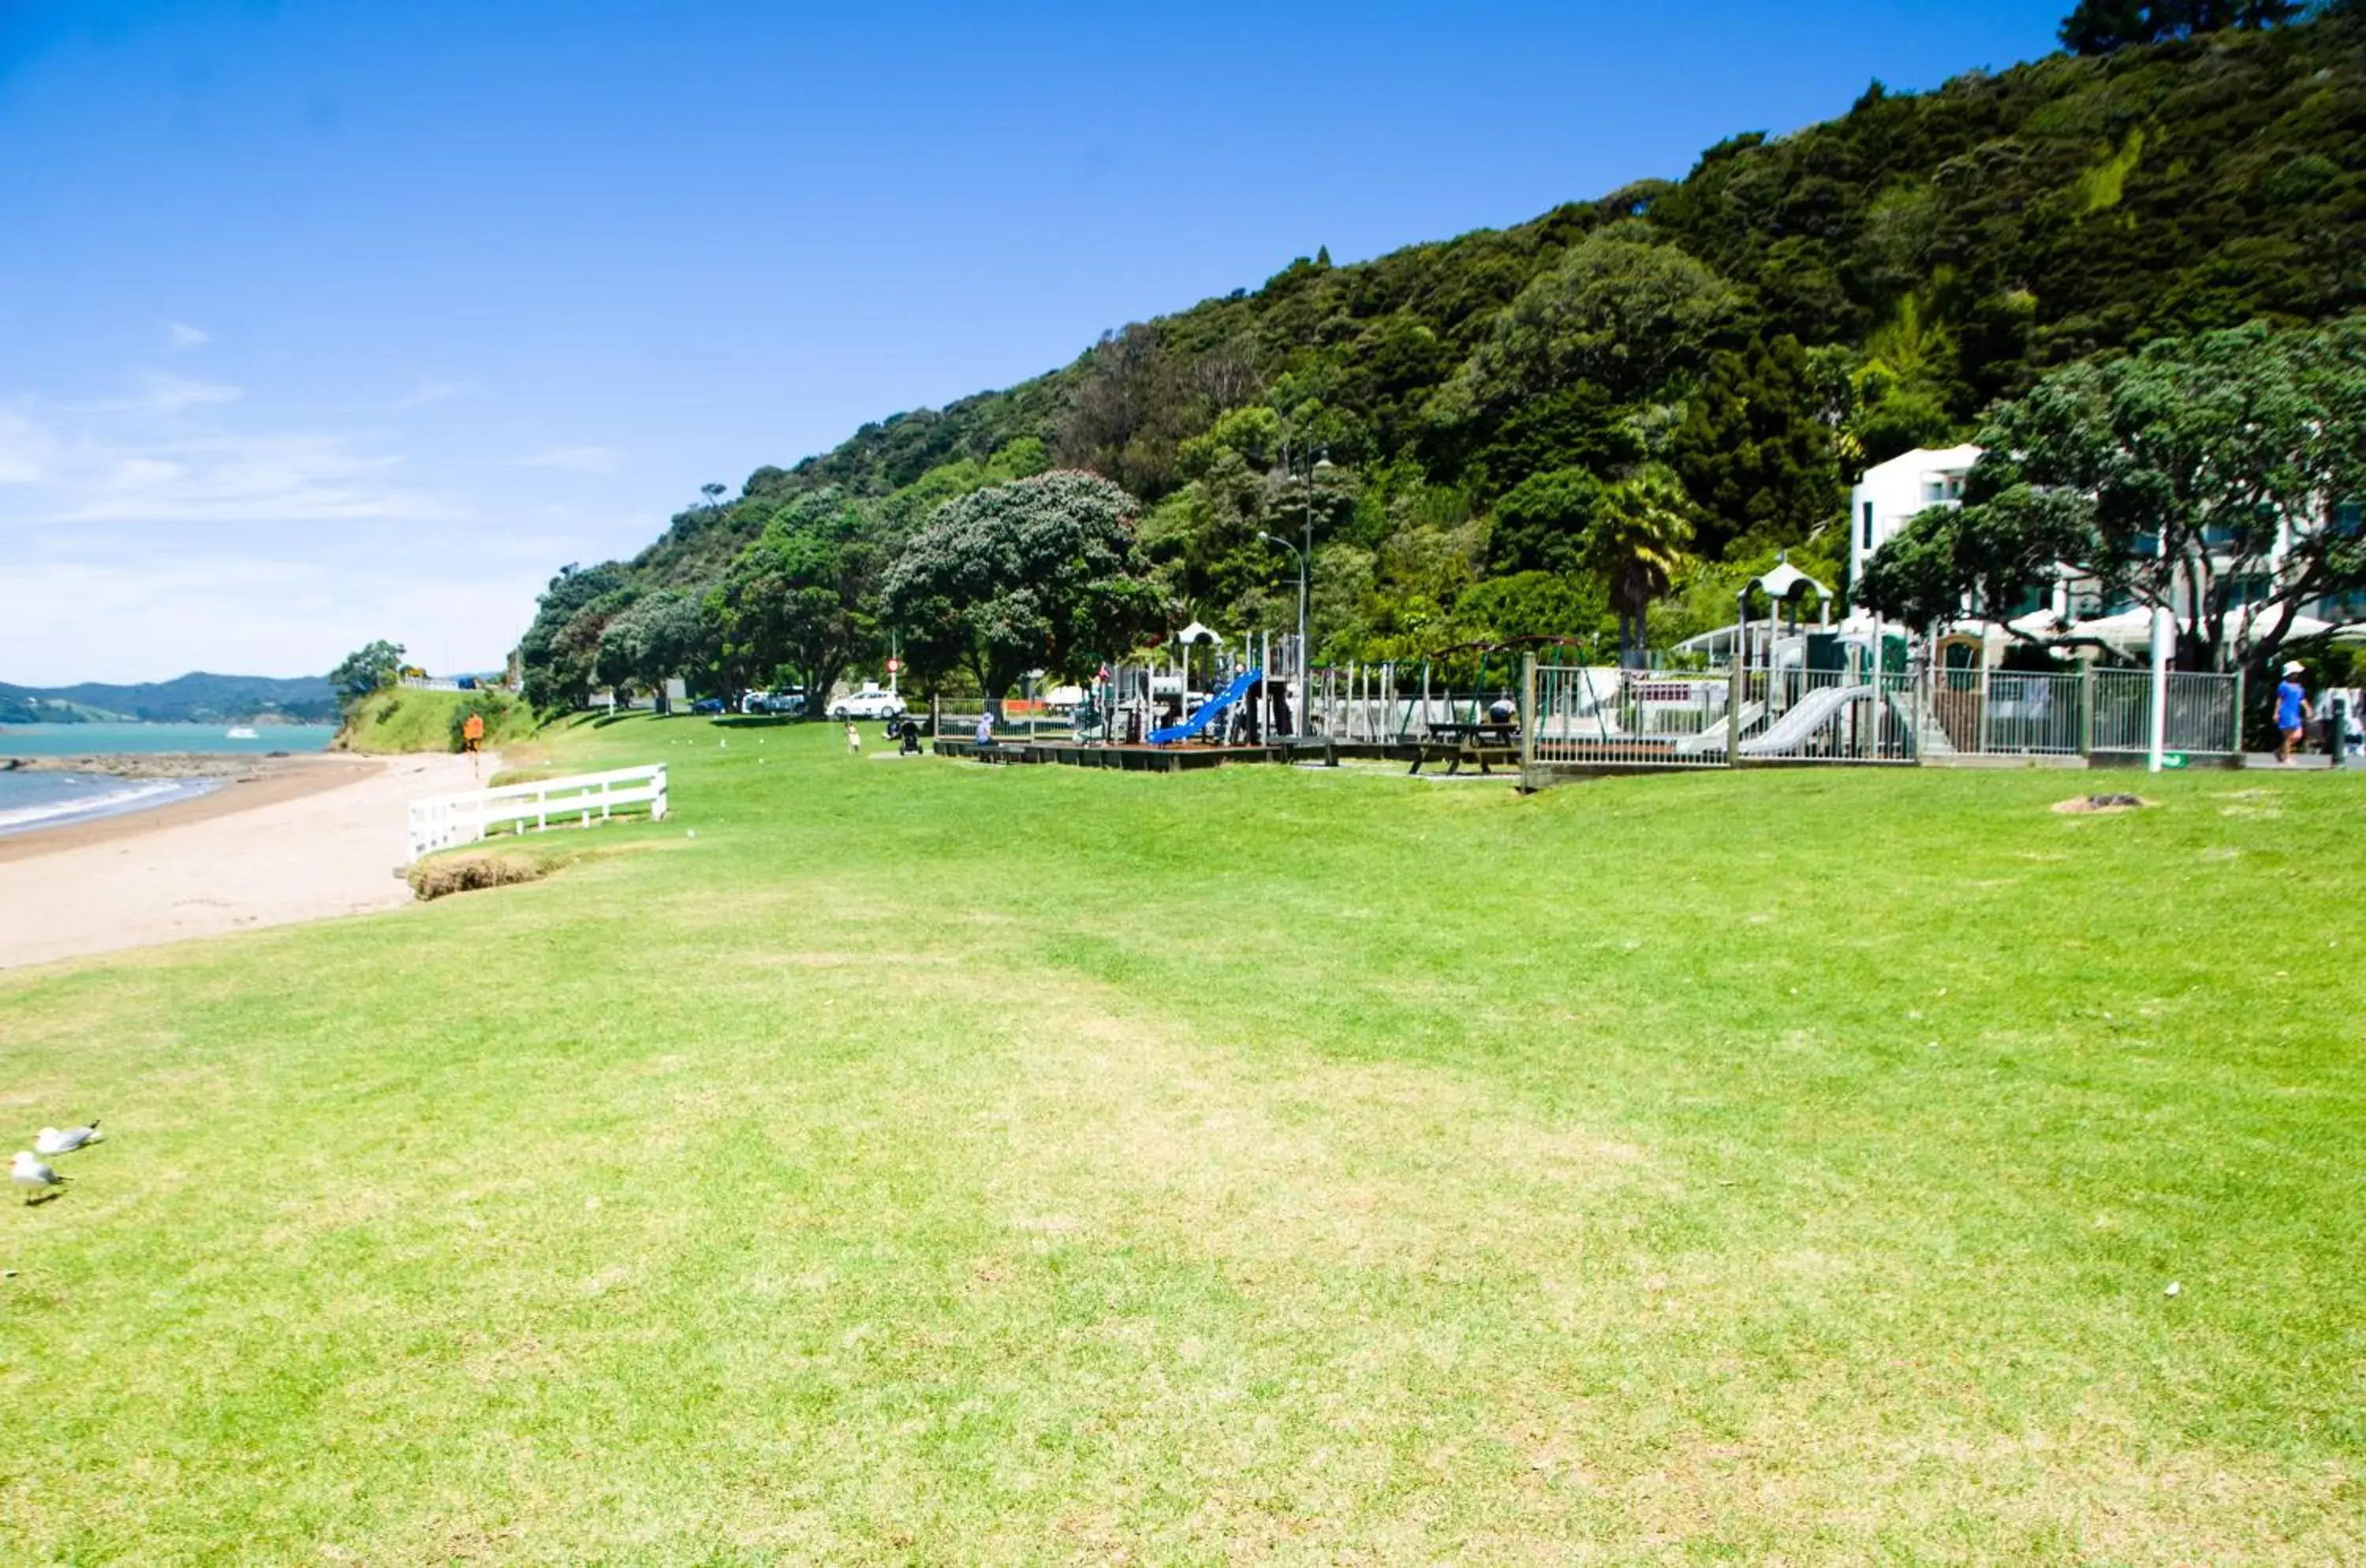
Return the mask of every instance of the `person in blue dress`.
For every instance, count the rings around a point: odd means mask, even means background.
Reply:
[[[2304,682],[2305,672],[2304,665],[2297,661],[2290,661],[2283,666],[2282,681],[2277,688],[2275,723],[2281,736],[2278,756],[2279,764],[2289,764],[2295,748],[2303,744],[2305,724],[2313,715]]]

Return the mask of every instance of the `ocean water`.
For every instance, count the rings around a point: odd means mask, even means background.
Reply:
[[[107,774],[42,772],[0,772],[0,836],[164,805],[210,792],[222,783],[219,778],[158,779],[126,778]]]
[[[66,756],[176,752],[257,755],[275,751],[310,752],[324,750],[336,731],[331,725],[256,725],[254,739],[229,739],[226,726],[218,724],[91,723],[70,725],[0,725],[0,756]]]

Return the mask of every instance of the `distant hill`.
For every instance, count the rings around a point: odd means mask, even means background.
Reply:
[[[283,679],[195,671],[167,682],[130,684],[90,682],[54,688],[33,688],[0,682],[0,723],[78,722],[113,718],[157,722],[212,722],[276,717],[308,723],[332,723],[337,719],[335,692],[323,675]]]

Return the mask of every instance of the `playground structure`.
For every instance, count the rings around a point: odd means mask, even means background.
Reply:
[[[1744,587],[1732,625],[1691,640],[1646,669],[1565,661],[1573,638],[1448,649],[1422,660],[1306,667],[1297,638],[1281,634],[1226,638],[1196,622],[1151,651],[1098,671],[1065,733],[1035,726],[982,748],[937,713],[931,728],[941,754],[1164,771],[1247,761],[1371,760],[1517,764],[1526,786],[1601,773],[1775,765],[2076,765],[2147,761],[2174,767],[2238,755],[2241,676],[2167,671],[2164,654],[2152,671],[2084,665],[2034,671],[1998,667],[1980,637],[1949,633],[1921,646],[1906,628],[1860,615],[1834,624],[1831,591],[1784,562]]]

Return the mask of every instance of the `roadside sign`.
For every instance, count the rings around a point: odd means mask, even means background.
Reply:
[[[2162,756],[2162,768],[2167,769],[2182,769],[2188,765],[2188,759],[2186,754],[2180,752],[2164,752]]]
[[[900,660],[891,656],[885,662],[885,671],[891,674],[898,672],[900,669]]]

